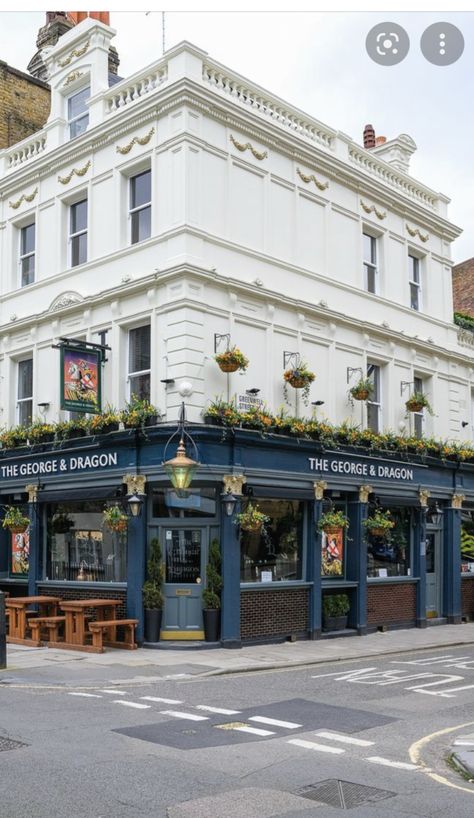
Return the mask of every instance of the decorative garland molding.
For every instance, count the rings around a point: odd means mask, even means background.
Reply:
[[[77,49],[73,49],[69,55],[62,60],[58,59],[58,64],[61,68],[66,67],[70,64],[74,57],[80,57],[84,55],[88,51],[90,44],[90,40],[88,40],[82,47]]]
[[[134,145],[137,144],[142,146],[148,144],[152,136],[155,132],[155,128],[153,126],[148,133],[142,137],[134,136],[129,143],[123,146],[116,146],[116,152],[123,154],[128,154],[131,150]]]
[[[314,174],[309,175],[305,175],[298,167],[297,172],[302,181],[306,184],[308,184],[312,181],[320,191],[326,190],[329,186],[329,181],[323,182],[319,181]]]
[[[407,223],[406,225],[406,229],[410,236],[414,237],[418,236],[422,242],[426,243],[429,239],[429,235],[428,233],[424,234],[417,228],[411,228]]]
[[[77,70],[68,75],[66,79],[63,84],[63,88],[65,88],[75,81],[76,80],[83,76],[84,76],[84,72],[79,71]]]
[[[61,184],[65,185],[69,183],[75,174],[76,176],[82,177],[85,175],[91,166],[91,160],[87,160],[89,161],[81,168],[73,168],[69,174],[64,177],[58,176],[58,180]]]
[[[38,192],[38,187],[37,185],[31,194],[22,194],[18,200],[14,201],[9,201],[9,206],[15,210],[19,208],[23,201],[31,203],[35,198]]]
[[[261,152],[257,151],[251,144],[250,142],[245,143],[240,143],[230,134],[230,140],[234,145],[240,152],[245,152],[248,148],[252,154],[257,160],[261,161],[268,157],[268,151]]]
[[[378,210],[374,205],[369,205],[360,198],[360,204],[362,208],[367,214],[374,213],[379,220],[383,220],[387,217],[387,212]]]

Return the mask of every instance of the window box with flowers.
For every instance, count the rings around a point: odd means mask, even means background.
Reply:
[[[159,410],[146,399],[140,399],[137,395],[132,395],[130,400],[120,414],[120,418],[126,428],[141,428],[155,426],[161,418],[161,414]]]
[[[16,534],[23,533],[27,530],[30,524],[29,518],[22,514],[21,509],[15,506],[6,506],[5,515],[2,524],[3,528],[9,529],[11,532]]]
[[[56,440],[60,441],[63,440],[70,440],[86,436],[89,433],[88,422],[86,418],[78,418],[72,420],[56,423]]]
[[[126,531],[128,526],[128,516],[122,511],[118,505],[114,505],[105,509],[103,513],[103,517],[104,525],[112,531],[121,533]]]
[[[249,365],[249,361],[243,353],[235,346],[230,349],[222,353],[219,353],[214,356],[219,367],[223,372],[228,373],[239,371],[245,371]]]
[[[259,510],[258,504],[253,504],[249,502],[245,510],[240,513],[235,515],[234,521],[236,525],[239,525],[242,530],[252,532],[259,532],[270,519],[269,517]]]
[[[107,434],[116,431],[118,431],[120,422],[120,416],[114,409],[108,409],[103,413],[94,415],[89,422],[89,427],[92,434]]]
[[[204,421],[210,425],[214,425],[234,427],[240,425],[241,417],[234,404],[230,402],[225,401],[221,398],[216,397],[203,412]]]
[[[310,386],[315,379],[315,374],[310,370],[305,362],[301,361],[298,365],[285,371],[283,376],[284,380],[284,393],[286,401],[289,402],[287,389],[288,384],[297,390],[302,389],[303,403],[308,406]]]
[[[0,436],[0,441],[3,449],[11,449],[27,445],[26,427],[18,426],[3,431]]]
[[[33,424],[27,429],[27,437],[30,445],[33,445],[50,442],[54,441],[56,432],[56,425],[45,423],[40,420],[35,420]]]

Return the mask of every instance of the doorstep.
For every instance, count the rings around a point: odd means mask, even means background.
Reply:
[[[331,631],[322,631],[320,638],[321,640],[328,639],[332,639],[342,637],[350,637],[359,635],[357,629],[347,628],[346,629]]]
[[[427,617],[426,623],[427,622],[428,627],[443,625],[447,625],[447,618],[443,617]]]
[[[153,643],[147,642],[143,642],[141,646],[146,649],[161,650],[201,650],[217,648],[221,648],[222,646],[220,642],[210,642],[195,640],[186,641],[186,640],[173,641],[167,640]]]

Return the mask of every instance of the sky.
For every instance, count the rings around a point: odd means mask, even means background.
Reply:
[[[421,182],[451,198],[448,217],[465,231],[453,246],[453,257],[457,262],[474,256],[474,166],[471,147],[474,128],[472,81],[474,74],[474,12],[420,12],[412,13],[372,12],[165,12],[165,47],[169,48],[184,39],[189,40],[229,67],[323,122],[361,142],[364,125],[372,122],[377,134],[391,138],[405,132],[414,139],[418,148],[411,161],[411,174]],[[111,11],[111,25],[118,31],[114,42],[121,60],[119,74],[125,78],[162,55],[162,13],[157,11]],[[0,59],[24,71],[34,53],[37,32],[45,19],[44,12],[0,12]],[[368,56],[365,47],[366,35],[372,26],[386,20],[392,21],[404,27],[410,38],[410,52],[403,62],[391,67],[377,65]],[[423,31],[434,22],[451,22],[462,31],[465,41],[464,55],[453,65],[441,67],[430,64],[421,54],[419,43]]]

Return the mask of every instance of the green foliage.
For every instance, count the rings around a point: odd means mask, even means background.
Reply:
[[[349,518],[341,511],[329,511],[322,515],[318,522],[318,530],[321,531],[331,528],[341,528],[346,529],[349,525]]]
[[[474,535],[468,531],[464,525],[463,525],[461,529],[461,540],[460,544],[461,548],[461,554],[465,557],[469,559],[469,561],[474,561]]]
[[[428,399],[426,395],[422,392],[414,391],[406,402],[405,405],[408,412],[419,411],[426,408],[430,415],[434,415],[432,408]]]
[[[116,504],[104,509],[103,515],[104,525],[110,529],[111,531],[120,532],[126,531],[128,524],[128,517],[123,512],[117,504]]]
[[[132,393],[130,401],[126,403],[125,407],[120,414],[120,418],[126,428],[139,428],[144,426],[146,422],[153,418],[159,419],[161,415],[160,411],[146,399],[142,399]]]
[[[9,505],[11,506],[6,506],[4,518],[2,522],[2,526],[12,530],[17,529],[26,531],[30,523],[29,518],[24,515],[19,507]]]
[[[147,578],[143,586],[143,604],[146,609],[163,609],[163,595],[162,591],[163,575],[162,552],[160,543],[157,538],[153,538],[150,543],[149,552],[149,558],[147,562]]]
[[[247,369],[249,362],[248,358],[244,355],[238,347],[235,346],[230,349],[222,353],[217,353],[214,357],[219,366],[225,367],[227,365],[237,366],[239,371],[244,371]]]
[[[220,573],[221,565],[221,555],[219,541],[214,539],[210,542],[208,562],[206,568],[206,582],[207,586],[202,595],[203,599],[203,607],[207,609],[220,609],[221,605],[220,595],[223,585],[222,577]]]
[[[235,515],[234,522],[236,525],[240,525],[241,529],[249,531],[258,530],[263,526],[270,521],[270,517],[269,517],[259,510],[259,506],[258,503],[253,504],[249,501],[245,509],[245,510]]]
[[[454,323],[459,326],[470,331],[474,332],[474,317],[468,314],[460,312],[454,312]]]
[[[389,510],[375,509],[377,510],[362,523],[369,532],[373,529],[381,529],[387,535],[390,531],[395,526],[395,522],[391,519],[391,514]]]
[[[373,394],[374,390],[374,385],[373,381],[369,378],[361,378],[349,391],[351,398],[355,400],[366,400],[370,398]]]
[[[335,617],[344,616],[349,612],[350,606],[349,599],[347,594],[325,594],[323,597],[323,612],[326,617]]]

